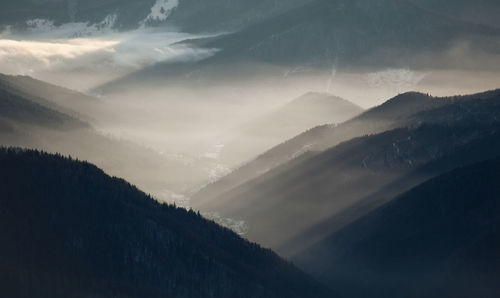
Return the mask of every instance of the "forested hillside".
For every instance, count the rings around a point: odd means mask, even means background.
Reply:
[[[275,254],[241,238],[229,230],[206,220],[194,212],[159,203],[123,180],[105,175],[101,170],[90,164],[40,152],[2,148],[0,153],[0,228],[2,235],[0,250],[0,269],[2,292],[6,297],[231,297],[331,297],[324,288]]]
[[[500,224],[498,215],[500,211],[500,163],[498,159],[488,161],[457,169],[429,181],[405,193],[315,245],[295,258],[301,266],[332,287],[338,289],[342,297],[497,297],[500,292],[498,281],[500,274],[498,257]]]

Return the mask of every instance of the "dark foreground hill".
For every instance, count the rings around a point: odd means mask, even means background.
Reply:
[[[496,159],[455,170],[427,182],[409,191],[327,238],[295,258],[298,262],[311,273],[341,292],[341,297],[498,297],[500,293],[500,262],[498,256],[500,249],[500,160]]]
[[[123,180],[107,176],[101,170],[90,164],[36,151],[24,151],[20,149],[0,149],[0,231],[2,235],[0,246],[0,283],[4,297],[222,297],[317,297],[330,296],[321,286],[272,252],[242,239],[234,233],[202,218],[193,212],[158,203]]]

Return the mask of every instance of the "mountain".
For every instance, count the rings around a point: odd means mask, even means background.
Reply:
[[[0,76],[0,145],[36,148],[51,152],[58,152],[91,161],[103,168],[110,174],[125,177],[130,181],[158,197],[168,199],[171,192],[178,193],[184,189],[203,182],[208,179],[204,169],[200,169],[193,165],[188,165],[183,161],[160,154],[152,150],[125,140],[121,140],[99,132],[82,119],[91,119],[102,107],[102,103],[98,100],[79,93],[25,77]]]
[[[227,191],[277,167],[308,151],[321,151],[353,138],[368,134],[373,134],[408,125],[412,115],[418,112],[449,104],[452,98],[437,98],[424,94],[411,92],[399,95],[379,106],[371,109],[352,119],[338,125],[326,125],[315,127],[296,136],[271,149],[212,184],[208,185],[194,196],[194,204],[203,201],[207,202]],[[478,94],[474,97],[487,97],[492,95],[485,94],[481,95]]]
[[[364,109],[346,100],[327,93],[313,92],[309,92],[276,109],[262,116],[247,122],[237,129],[238,132],[236,137],[231,137],[225,143],[225,149],[220,158],[230,158],[229,152],[238,152],[238,157],[240,161],[243,152],[248,157],[244,160],[254,158],[256,153],[262,152],[277,145],[286,140],[291,138],[304,131],[319,125],[334,123],[341,123],[361,113]]]
[[[415,0],[414,3],[421,5],[426,8],[436,12],[449,15],[453,17],[471,22],[493,26],[500,27],[500,22],[497,17],[500,12],[500,6],[497,0],[478,0],[473,3],[466,0],[448,1],[450,0]]]
[[[355,138],[320,152],[312,152],[294,159],[260,175],[252,163],[245,168],[254,170],[256,176],[218,193],[219,189],[209,186],[196,195],[193,206],[202,210],[216,211],[225,216],[246,221],[249,227],[247,238],[273,248],[285,256],[299,251],[336,229],[376,207],[387,199],[420,183],[424,180],[433,177],[453,168],[497,156],[500,149],[498,141],[499,124],[497,117],[500,107],[500,97],[497,91],[474,96],[434,99],[427,97],[428,101],[422,101],[420,112],[412,104],[416,102],[404,96],[389,101],[383,105],[365,113],[352,123],[361,123],[360,119],[378,119],[382,126],[373,121],[366,121],[364,130],[372,129],[371,135]],[[242,179],[237,171],[219,182],[223,188],[230,179]],[[374,134],[374,130],[400,123],[401,127]],[[347,215],[334,224],[326,225],[321,222],[332,223],[329,218],[341,215],[345,210]],[[402,112],[400,117],[390,118],[394,111],[413,111],[406,115]],[[423,109],[425,103],[439,102],[431,109]],[[345,136],[338,130],[331,137]],[[421,169],[418,175],[408,176],[417,169]],[[279,217],[271,215],[277,212],[281,213]],[[433,164],[434,168],[424,171]],[[329,137],[323,133],[322,138]]]
[[[223,50],[213,59],[234,60],[242,61],[246,60],[288,65],[306,65],[318,67],[325,66],[329,68],[336,63],[340,66],[391,66],[396,67],[402,64],[413,66],[421,64],[411,58],[423,51],[441,51],[449,49],[455,42],[469,40],[474,36],[486,36],[485,42],[490,38],[499,39],[500,29],[469,23],[442,15],[413,4],[409,1],[389,0],[376,1],[362,0],[349,1],[341,0],[332,1],[324,0],[316,0],[301,7],[274,18],[269,19],[256,25],[230,35],[220,37],[207,43],[207,48],[218,48]]]
[[[327,93],[310,92],[301,96],[272,112],[246,125],[243,129],[243,133],[252,136],[267,135],[272,136],[278,134],[286,140],[306,130],[323,124],[338,123],[344,122],[361,113],[363,109],[356,105],[346,100]]]
[[[427,69],[495,69],[496,65],[491,64],[492,59],[482,59],[473,53],[495,56],[498,52],[497,42],[500,36],[500,28],[475,22],[478,17],[469,22],[446,14],[446,7],[455,5],[455,1],[440,1],[441,5],[433,5],[438,11],[427,8],[428,1],[419,5],[407,0],[314,0],[275,16],[267,18],[233,33],[195,40],[189,40],[184,43],[193,46],[219,50],[215,55],[200,62],[182,63],[160,63],[136,72],[97,88],[101,92],[111,93],[126,87],[169,82],[173,84],[181,80],[193,83],[206,82],[209,86],[220,80],[246,79],[253,77],[281,80],[318,75],[330,76],[332,67],[338,70],[358,70],[396,68]],[[500,11],[500,6],[490,0],[491,11]],[[465,5],[461,0],[463,13],[471,10],[472,3]],[[489,13],[489,9],[482,9],[481,12]]]
[[[42,1],[30,0],[11,1],[5,4],[0,15],[1,25],[26,26],[26,21],[36,19],[43,19],[52,21],[57,25],[73,22],[79,22],[106,25],[102,23],[108,16],[115,15],[116,17],[114,25],[119,28],[127,29],[134,28],[149,15],[156,0],[133,1],[127,0],[106,0],[102,1],[92,0],[81,1],[75,0]]]
[[[49,108],[69,115],[73,117],[88,120],[93,119],[93,117],[99,110],[100,106],[100,102],[97,98],[78,92],[41,81],[28,76],[16,76],[0,74],[0,88],[10,93],[22,98],[28,99],[33,102]]]
[[[259,22],[266,19],[274,17],[294,8],[298,7],[312,0],[260,0],[252,1],[238,0],[228,1],[218,0],[209,2],[201,0],[180,0],[177,7],[174,9],[168,19],[168,23],[179,27],[181,30],[189,32],[234,32]]]
[[[0,13],[0,25],[11,25],[23,27],[26,21],[36,19],[44,19],[52,21],[57,25],[73,22],[82,22],[99,27],[106,26],[121,30],[135,29],[145,24],[152,26],[164,25],[180,29],[185,32],[195,33],[220,32],[233,32],[267,18],[278,15],[292,8],[297,7],[311,0],[290,0],[286,1],[274,0],[261,0],[249,2],[242,0],[231,1],[217,0],[208,2],[200,0],[144,0],[140,1],[124,0],[88,0],[84,1],[74,0],[46,1],[22,0],[14,2],[6,3]]]
[[[88,124],[70,116],[42,105],[40,103],[45,101],[39,98],[38,103],[26,99],[9,92],[2,86],[0,86],[0,118],[3,122],[7,122],[7,120],[16,119],[16,122],[27,125],[38,125],[50,128],[59,129],[66,129],[89,128]],[[47,105],[51,105],[48,101]]]
[[[73,0],[43,1],[27,0],[5,3],[0,14],[0,25],[6,25],[23,26],[27,20],[40,19],[52,20],[57,25],[73,22],[84,22],[94,25],[103,26],[110,25],[115,28],[123,30],[136,28],[145,23],[151,25],[159,25],[164,24],[177,27],[183,31],[192,33],[209,32],[234,32],[280,16],[293,9],[304,10],[304,15],[310,12],[306,5],[314,0],[259,0],[250,2],[242,0],[229,1],[215,0],[208,2],[200,0],[146,0],[142,1],[120,0],[89,0],[85,1]],[[480,24],[498,26],[498,21],[496,17],[500,11],[500,7],[496,0],[480,0],[473,3],[463,0],[458,1],[442,0],[436,1],[422,0],[400,1],[404,4],[418,5],[422,9],[427,9],[440,14]],[[388,14],[392,13],[391,8],[397,2],[380,2],[374,5],[386,10]],[[349,9],[349,2],[338,1],[333,3],[343,9]],[[369,2],[365,1],[354,4],[361,8],[365,6],[369,8]]]
[[[231,231],[204,219],[194,212],[159,203],[123,180],[105,175],[103,171],[90,164],[37,151],[2,148],[0,152],[0,192],[2,241],[0,247],[2,286],[3,294],[9,297],[233,297],[325,297],[330,294],[326,289],[272,252],[242,239]]]
[[[339,294],[344,297],[457,297],[494,297],[499,295],[500,289],[496,281],[500,276],[497,254],[500,247],[499,237],[500,225],[498,218],[500,207],[499,193],[500,189],[500,161],[496,159],[457,169],[430,180],[415,188],[401,195],[325,239],[294,258],[301,266],[329,285],[339,290]]]

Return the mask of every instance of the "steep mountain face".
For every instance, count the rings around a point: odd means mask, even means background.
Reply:
[[[0,229],[3,235],[0,247],[0,274],[3,294],[9,297],[233,297],[324,297],[329,295],[328,291],[272,252],[242,239],[232,232],[204,219],[193,212],[158,203],[123,180],[107,176],[95,166],[54,155],[18,149],[0,149]]]
[[[199,199],[197,207],[203,210],[215,210],[228,217],[246,220],[249,225],[248,237],[276,249],[281,253],[287,255],[310,245],[328,233],[371,210],[393,195],[400,193],[430,177],[437,175],[455,167],[498,155],[500,148],[498,141],[499,125],[497,117],[500,107],[498,91],[467,97],[439,99],[446,104],[435,105],[433,109],[418,112],[413,109],[415,102],[409,99],[406,103],[406,109],[396,108],[406,101],[401,98],[395,99],[358,117],[383,120],[380,116],[385,115],[384,125],[398,123],[390,116],[398,110],[413,111],[413,116],[403,114],[395,119],[406,121],[405,127],[370,136],[357,138],[340,144],[320,153],[310,154],[287,163],[253,179],[204,200],[202,194],[211,192],[210,187],[196,195]],[[320,223],[324,221],[331,223],[333,218],[349,208],[351,213],[330,225]],[[432,170],[419,172],[419,175],[407,176],[416,170],[433,164],[437,164]],[[366,121],[366,127],[377,128]],[[271,216],[279,211],[280,217]],[[239,178],[236,173],[230,177]],[[381,188],[387,191],[377,193]],[[404,176],[408,178],[401,182]]]
[[[242,0],[231,1],[215,0],[210,2],[199,0],[145,0],[141,1],[121,0],[89,0],[85,1],[74,0],[39,1],[29,0],[22,0],[13,2],[5,3],[1,12],[0,25],[23,25],[27,20],[40,19],[53,20],[57,25],[72,22],[85,22],[104,25],[103,21],[107,18],[116,29],[129,29],[136,28],[142,24],[158,25],[162,24],[173,25],[187,32],[234,32],[269,19],[275,18],[294,9],[303,10],[304,15],[310,12],[306,5],[313,0],[261,0],[249,2]],[[498,26],[497,16],[500,8],[496,0],[480,0],[473,3],[463,0],[459,1],[441,0],[437,1],[423,0],[414,0],[410,5],[416,5],[422,9],[428,9],[444,15],[480,24]],[[388,15],[392,15],[393,7],[398,2],[378,2],[372,7],[368,1],[359,1],[355,5],[362,9],[371,9],[375,7],[386,10]],[[349,2],[338,1],[334,3],[341,10],[350,11]],[[330,15],[336,18],[339,14]],[[356,14],[349,14],[351,18]]]
[[[480,0],[472,2],[465,0],[450,1],[448,0],[414,0],[413,2],[433,11],[468,21],[480,24],[483,24],[500,27],[500,22],[497,16],[500,14],[500,6],[497,0]]]
[[[178,6],[173,10],[169,19],[169,23],[179,26],[180,29],[190,32],[233,32],[257,23],[268,18],[273,17],[311,1],[312,0],[262,0],[250,1],[240,0],[226,1],[220,0],[214,1],[192,0],[179,0]]]
[[[99,100],[71,91],[25,77],[0,76],[0,145],[25,147],[34,148],[71,155],[97,164],[111,174],[125,177],[137,185],[158,197],[167,196],[171,192],[179,192],[185,188],[207,180],[206,173],[202,170],[186,164],[182,161],[163,156],[154,151],[130,142],[113,138],[99,133],[86,122],[77,117],[84,119],[92,117],[92,113],[101,107]],[[80,112],[75,112],[74,108]]]
[[[241,161],[242,154],[248,157],[243,160],[249,160],[255,158],[256,153],[260,153],[281,143],[291,138],[304,131],[320,125],[335,123],[341,123],[361,113],[363,109],[356,105],[346,100],[327,93],[309,92],[276,109],[273,111],[250,121],[239,127],[237,136],[230,138],[225,142],[225,149],[221,157],[226,160],[231,159],[230,152],[237,152],[238,158]]]
[[[169,80],[184,78],[189,81],[195,77],[199,80],[205,81],[215,77],[229,79],[243,74],[283,79],[283,75],[295,69],[302,70],[296,75],[311,75],[331,71],[332,66],[337,69],[396,68],[428,69],[445,68],[495,68],[489,60],[471,59],[474,52],[497,55],[500,29],[473,21],[469,22],[446,14],[446,6],[455,5],[454,1],[433,5],[438,11],[425,8],[429,1],[419,4],[410,1],[392,0],[373,1],[369,0],[315,0],[252,25],[234,33],[195,41],[188,41],[192,45],[213,49],[221,49],[215,55],[201,62],[176,64],[168,63],[161,63],[124,77],[100,87],[99,91],[110,92],[127,87],[130,83],[141,84]],[[462,5],[460,11],[467,12],[472,4]],[[494,11],[500,10],[498,3],[489,3]]]
[[[336,287],[344,297],[471,297],[479,295],[487,297],[499,296],[500,289],[496,281],[500,277],[498,258],[500,223],[498,219],[500,208],[499,192],[500,188],[500,161],[496,159],[455,170],[426,182],[391,201],[332,235],[296,257],[295,259],[300,265],[332,287]]]
[[[353,1],[335,0],[337,1],[317,0],[284,14],[243,30],[234,34],[218,38],[208,43],[207,47],[224,49],[214,59],[236,59],[240,61],[247,59],[287,65],[309,65],[319,67],[336,63],[348,66],[358,65],[369,66],[396,66],[401,63],[405,65],[418,65],[417,61],[412,61],[412,57],[424,51],[437,51],[449,49],[457,41],[470,40],[472,36],[490,36],[498,39],[500,31],[496,29],[468,23],[429,11],[408,1],[386,0],[378,1],[357,0]]]

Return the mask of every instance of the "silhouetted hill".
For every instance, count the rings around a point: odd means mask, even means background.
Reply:
[[[361,113],[364,109],[346,100],[327,93],[309,92],[274,110],[262,116],[252,120],[239,127],[237,135],[224,142],[226,147],[222,154],[222,158],[230,158],[230,152],[236,152],[240,161],[243,156],[247,156],[244,160],[254,159],[256,155],[285,141],[308,129],[324,124],[341,123]]]
[[[346,121],[362,112],[362,108],[346,100],[327,93],[310,92],[295,99],[267,115],[247,124],[242,133],[258,136],[260,134],[267,134],[272,136],[279,133],[283,139],[288,139],[306,130],[323,124],[340,123]]]
[[[242,239],[231,231],[206,220],[193,212],[158,203],[123,180],[105,175],[103,171],[90,164],[40,152],[0,148],[0,229],[3,235],[0,247],[0,269],[2,292],[6,297],[234,297],[321,297],[329,295],[324,288],[272,252]]]
[[[427,182],[407,192],[327,238],[295,258],[298,263],[330,286],[340,289],[342,297],[497,297],[500,293],[497,281],[500,275],[497,253],[500,248],[499,236],[500,226],[498,215],[500,208],[500,163],[497,159],[454,170]]]
[[[498,114],[500,110],[500,98],[497,91],[468,97],[433,99],[427,96],[428,100],[446,103],[418,113],[411,104],[415,101],[405,98],[395,99],[358,117],[362,119],[383,120],[385,126],[398,123],[404,127],[373,135],[351,139],[322,152],[312,153],[300,159],[295,159],[256,177],[205,200],[202,195],[213,189],[209,186],[196,196],[195,206],[200,209],[216,211],[227,217],[245,220],[249,226],[247,237],[287,255],[304,248],[333,231],[375,208],[387,199],[420,183],[424,180],[454,168],[491,157],[496,157],[500,151]],[[394,113],[402,102],[414,115],[401,113],[401,117],[396,117]],[[419,175],[407,176],[416,170],[433,164],[437,165],[432,170],[419,172]],[[380,118],[383,105],[387,108],[386,119]],[[377,129],[376,125],[366,122],[366,127]],[[343,215],[342,220],[334,221],[338,214]],[[231,177],[240,178],[237,171]],[[279,211],[280,216],[272,216]],[[331,224],[320,224],[324,221]],[[351,211],[343,214],[346,209]]]

